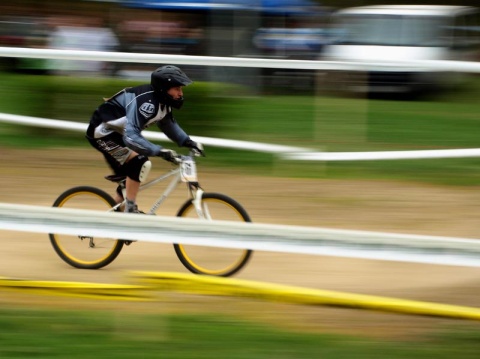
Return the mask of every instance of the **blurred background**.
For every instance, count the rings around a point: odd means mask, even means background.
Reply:
[[[377,4],[373,1],[253,0],[144,1],[140,0],[88,1],[49,0],[41,2],[22,0],[13,5],[0,4],[0,46],[38,47],[143,53],[270,58],[274,59],[339,60],[388,60],[384,55],[389,49],[365,57],[359,45],[373,45],[435,48],[436,52],[419,55],[417,59],[459,59],[478,60],[478,15],[464,10],[456,15],[447,11],[427,10],[406,15],[399,10],[395,13],[371,14],[337,12],[345,7]],[[186,70],[197,80],[219,81],[253,85],[256,89],[297,90],[315,90],[317,74],[313,71],[281,69],[213,68],[187,66]],[[105,64],[89,61],[45,61],[18,59],[2,59],[3,66],[10,70],[39,73],[46,72],[54,73],[79,72],[129,78],[146,78],[142,70],[150,71],[151,66],[119,63]],[[450,1],[429,2],[436,5],[474,5],[474,1]],[[356,46],[353,58],[346,48],[347,44]],[[362,81],[362,74],[348,78],[349,82]],[[416,59],[411,53],[403,57],[397,55],[397,60]],[[348,73],[334,79],[347,81]],[[426,85],[430,78],[416,80]],[[403,73],[397,82],[412,74]],[[374,38],[372,34],[381,34],[384,38]],[[344,45],[341,49],[332,45]],[[439,51],[451,53],[439,55]]]
[[[0,2],[0,46],[163,54],[297,60],[375,62],[367,71],[307,70],[180,65],[196,83],[185,89],[186,105],[175,114],[182,127],[191,135],[306,147],[321,151],[372,151],[480,148],[480,78],[473,72],[434,70],[427,68],[383,67],[388,63],[405,60],[458,60],[476,63],[480,60],[480,20],[477,0],[422,1],[426,5],[466,6],[461,8],[415,8],[351,9],[360,6],[377,5],[376,1],[356,0],[172,0],[20,0]],[[166,352],[183,358],[228,356],[233,357],[326,358],[378,356],[377,341],[390,340],[388,349],[382,341],[382,353],[398,353],[402,357],[478,358],[478,328],[432,338],[429,333],[452,322],[350,310],[301,306],[229,298],[223,299],[169,294],[158,303],[77,302],[61,299],[40,301],[20,295],[2,296],[0,300],[0,357],[64,356],[73,350],[98,357],[123,357],[120,348],[127,348],[126,356],[156,357]],[[245,206],[256,222],[478,237],[478,215],[480,160],[475,158],[381,161],[310,162],[282,160],[269,153],[209,147],[201,165],[213,190],[230,194]],[[478,306],[478,270],[432,266],[269,253],[257,253],[241,278],[320,288]],[[162,64],[146,64],[0,57],[0,113],[14,114],[87,123],[94,109],[107,97],[126,87],[148,82],[151,71]],[[76,185],[109,186],[102,177],[107,170],[79,132],[0,123],[0,157],[3,161],[0,190],[3,202],[50,205],[62,191]],[[2,275],[61,280],[116,282],[123,280],[123,270],[182,270],[171,252],[145,249],[140,242],[105,271],[85,272],[64,268],[47,243],[38,240],[38,235],[5,234]],[[32,312],[39,303],[57,308],[96,308],[102,314]],[[306,336],[309,331],[362,335],[364,339]],[[275,327],[273,332],[253,323],[260,318]],[[415,2],[382,1],[382,4],[401,5]],[[10,309],[12,302],[26,310]],[[419,341],[416,333],[428,333]],[[185,308],[196,315],[184,316]],[[297,332],[286,334],[278,328]]]
[[[474,1],[426,1],[422,3],[436,7],[356,9],[351,8],[376,4],[372,1],[256,0],[141,1],[79,1],[56,0],[36,1],[18,0],[15,4],[1,3],[0,8],[0,46],[109,51],[144,53],[324,61],[328,60],[379,63],[365,70],[306,70],[185,65],[181,66],[197,84],[187,89],[187,104],[178,114],[185,129],[194,135],[284,144],[331,151],[387,150],[477,147],[477,123],[471,120],[478,113],[476,94],[480,85],[477,74],[420,67],[394,67],[382,68],[382,64],[406,60],[457,60],[475,62],[479,60],[480,18]],[[122,88],[149,81],[150,72],[160,64],[116,63],[0,57],[1,84],[1,112],[73,121],[86,122],[100,101]],[[472,183],[477,181],[475,158],[470,160],[459,176],[453,176],[450,168],[444,176],[438,176],[439,162],[328,163],[311,170],[312,166],[300,166],[302,175],[318,177],[355,173],[367,176],[400,176]],[[276,166],[272,156],[264,154],[213,149],[217,165],[225,165],[231,159],[250,168],[274,168],[277,174],[292,173],[292,162]],[[4,130],[0,136],[2,143],[48,142],[54,133],[61,134],[55,141],[66,138],[69,144],[83,143],[77,134],[48,130],[49,136],[37,138],[42,129],[26,129],[0,124]],[[24,132],[30,133],[34,139],[25,139]],[[454,5],[458,7],[442,8],[438,5]],[[397,5],[403,2],[385,1]]]

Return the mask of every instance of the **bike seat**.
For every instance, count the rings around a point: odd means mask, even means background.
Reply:
[[[126,178],[126,176],[125,175],[121,175],[111,174],[113,175],[108,175],[104,177],[106,179],[113,182],[117,182],[116,183],[124,181]]]

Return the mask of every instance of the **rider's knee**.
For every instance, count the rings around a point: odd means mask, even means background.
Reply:
[[[126,164],[127,176],[132,179],[139,182],[144,182],[149,174],[152,165],[150,160],[146,156],[142,155],[138,155],[129,160]]]

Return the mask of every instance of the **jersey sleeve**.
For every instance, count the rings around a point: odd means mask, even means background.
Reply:
[[[167,137],[174,142],[179,146],[182,146],[189,137],[186,133],[175,120],[171,112],[164,118],[158,122],[158,126]]]

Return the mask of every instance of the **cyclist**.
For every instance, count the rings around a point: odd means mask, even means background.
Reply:
[[[86,136],[91,145],[103,154],[107,162],[117,176],[126,176],[126,199],[125,212],[138,212],[136,198],[141,182],[145,181],[151,169],[151,163],[148,156],[158,156],[168,161],[175,162],[175,151],[150,142],[142,136],[141,132],[150,125],[155,124],[164,132],[166,136],[179,146],[189,148],[203,156],[203,146],[191,139],[179,125],[173,116],[172,108],[180,109],[184,103],[183,87],[193,83],[179,67],[168,65],[159,68],[152,72],[150,84],[141,85],[124,89],[104,101],[93,113],[87,131]],[[120,203],[124,200],[120,186],[117,189],[116,202]]]

